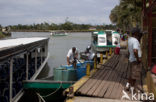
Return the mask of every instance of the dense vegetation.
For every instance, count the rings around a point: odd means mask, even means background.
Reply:
[[[137,26],[141,26],[141,18],[142,4],[142,0],[120,0],[120,1],[119,5],[115,6],[112,10],[110,15],[110,19],[112,23],[117,25],[117,26],[125,31],[131,29],[133,27]]]
[[[4,33],[3,35],[1,31],[0,34],[0,39],[5,37]]]
[[[10,27],[12,31],[41,31],[56,30],[64,30],[79,31],[89,31],[90,28],[96,28],[97,30],[110,29],[116,29],[116,26],[114,25],[109,24],[111,25],[98,25],[82,24],[76,24],[68,21],[66,22],[61,24],[57,24],[53,23],[50,24],[46,22],[40,24],[24,25],[20,24],[16,25],[12,25],[8,26]]]
[[[2,26],[0,24],[0,39],[5,37],[5,35],[1,32],[2,30]]]

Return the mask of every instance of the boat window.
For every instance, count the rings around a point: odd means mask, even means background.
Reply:
[[[107,45],[112,45],[112,34],[107,33],[106,37],[107,35]]]
[[[99,43],[105,43],[106,41],[105,37],[100,37],[99,39]]]
[[[9,74],[10,64],[8,59],[7,61],[0,64],[0,97],[1,95],[0,100],[1,100],[5,102],[8,102],[3,100],[9,100],[9,79],[10,75]]]
[[[98,41],[97,35],[93,35],[93,43],[96,44],[97,44],[97,39]]]

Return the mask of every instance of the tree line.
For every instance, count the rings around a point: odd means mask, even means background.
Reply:
[[[91,28],[95,28],[97,30],[113,29],[116,29],[116,25],[108,24],[109,25],[102,24],[104,25],[99,25],[83,24],[77,24],[72,22],[66,21],[65,23],[59,24],[52,23],[50,24],[46,22],[38,24],[22,25],[23,24],[13,25],[9,25],[8,28],[9,26],[12,31],[19,31],[17,30],[21,31],[24,30],[29,31],[33,31],[38,30],[38,31],[42,30],[40,31],[56,30],[70,30],[81,31],[85,30],[84,31],[90,30]]]

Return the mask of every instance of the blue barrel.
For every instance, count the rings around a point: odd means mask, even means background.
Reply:
[[[71,65],[64,65],[60,67],[68,69],[73,69],[73,66]]]
[[[81,68],[77,68],[77,79],[79,79],[86,75],[86,67],[79,67]]]

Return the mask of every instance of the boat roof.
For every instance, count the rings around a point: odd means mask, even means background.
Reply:
[[[104,31],[94,31],[93,34],[101,35],[106,34]]]
[[[38,47],[41,46],[45,45],[45,43],[48,43],[49,38],[45,37],[34,37],[30,38],[18,38],[12,39],[0,40],[0,61],[4,60],[12,56],[18,55],[18,54],[33,50],[33,49]]]
[[[106,30],[104,31],[94,31],[93,34],[100,35],[109,34],[106,32],[110,32],[110,34],[119,34],[119,33],[113,30]]]
[[[29,44],[34,42],[44,40],[49,38],[43,37],[34,37],[32,38],[20,38],[10,39],[4,40],[0,40],[0,50],[2,50],[14,47],[18,46],[23,45]]]

